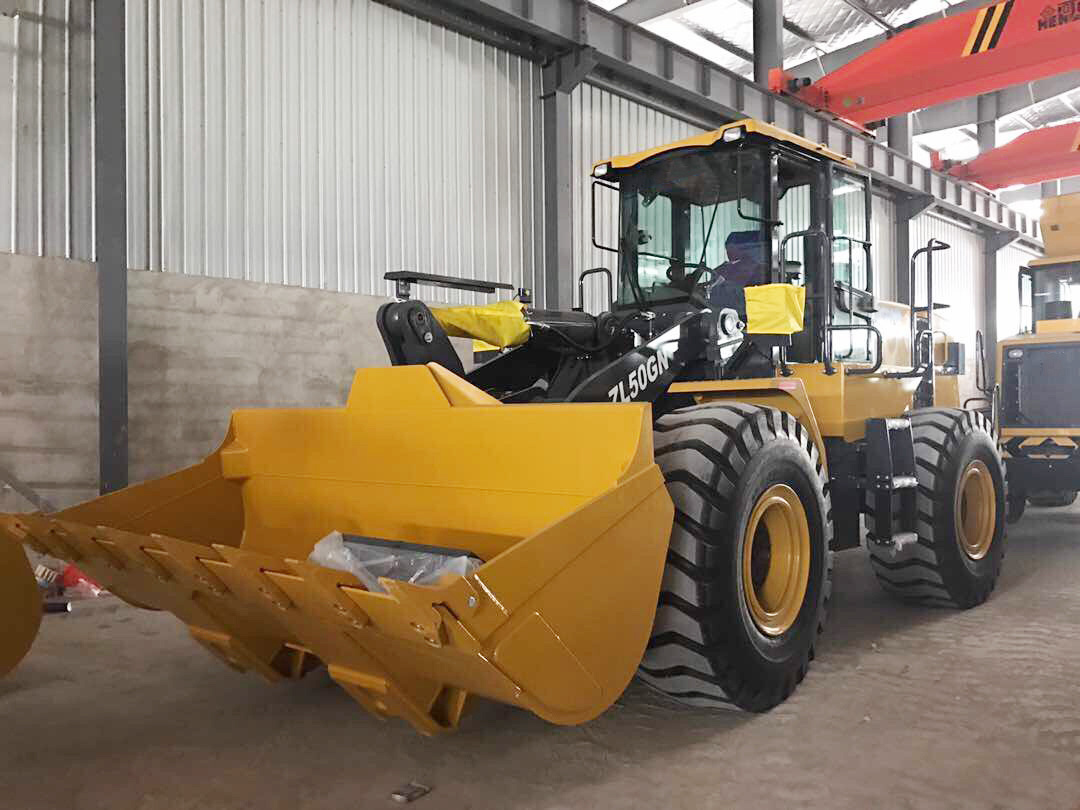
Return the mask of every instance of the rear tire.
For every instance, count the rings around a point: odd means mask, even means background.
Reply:
[[[1007,501],[1007,524],[1011,525],[1017,523],[1023,516],[1026,510],[1027,500],[1025,496],[1017,496],[1009,494]]]
[[[1077,492],[1073,491],[1061,491],[1063,492],[1043,493],[1034,494],[1027,499],[1031,505],[1039,507],[1058,508],[1070,506],[1077,500]]]
[[[1005,470],[989,421],[977,412],[942,408],[917,411],[911,414],[918,483],[918,540],[895,552],[870,545],[870,561],[882,588],[908,602],[969,609],[986,601],[996,584],[1004,558],[1006,505]]]
[[[762,712],[785,700],[804,677],[824,622],[832,587],[831,504],[819,454],[808,431],[794,417],[777,409],[735,404],[710,404],[681,409],[658,419],[655,430],[655,453],[677,511],[653,631],[639,671],[643,680],[672,697],[697,705],[730,707]]]

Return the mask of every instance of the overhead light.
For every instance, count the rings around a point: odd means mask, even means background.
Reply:
[[[723,142],[729,143],[739,141],[745,134],[745,128],[740,126],[725,130],[722,135]]]
[[[603,163],[594,167],[593,172],[593,176],[596,178],[601,178],[606,176],[611,169],[611,163]]]

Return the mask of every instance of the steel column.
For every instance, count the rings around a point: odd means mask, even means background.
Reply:
[[[596,53],[586,45],[553,60],[542,68],[542,109],[544,136],[545,224],[544,276],[534,292],[540,304],[548,309],[570,309],[573,304],[573,226],[575,213],[572,204],[572,188],[571,93],[597,65]]]
[[[545,96],[543,104],[545,198],[545,239],[543,284],[535,291],[541,306],[552,309],[569,309],[572,288],[571,269],[573,265],[571,192],[572,188],[570,98],[569,93],[557,91]]]
[[[783,7],[782,0],[753,0],[753,35],[754,57],[754,78],[757,83],[767,86],[769,82],[769,72],[774,69],[783,67]]]
[[[896,200],[895,209],[896,213],[895,230],[896,261],[895,276],[897,302],[912,304],[914,292],[911,288],[910,268],[912,253],[921,245],[912,245],[910,224],[911,220],[931,207],[935,201],[934,197],[928,194],[899,196]]]
[[[986,379],[988,384],[994,384],[996,376],[996,347],[998,339],[998,313],[997,280],[1000,251],[1017,239],[1019,235],[1016,231],[997,232],[983,229],[981,234],[984,242],[983,262],[984,276],[984,343]]]
[[[999,98],[996,92],[979,96],[977,100],[977,136],[980,155],[997,148],[997,124],[999,116]]]
[[[910,158],[912,151],[912,135],[911,114],[902,114],[887,120],[887,141],[890,148]]]
[[[94,63],[95,256],[98,276],[99,392],[99,484],[102,494],[128,485],[127,203],[126,193],[125,6],[122,0],[95,3],[93,23]]]

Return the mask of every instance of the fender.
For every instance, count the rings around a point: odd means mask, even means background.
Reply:
[[[689,394],[699,403],[718,401],[736,401],[742,403],[774,407],[795,417],[810,433],[827,474],[827,456],[824,438],[802,380],[795,378],[761,378],[757,379],[684,382],[671,384],[670,393]]]

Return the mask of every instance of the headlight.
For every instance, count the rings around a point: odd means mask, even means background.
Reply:
[[[741,140],[745,134],[745,130],[742,126],[729,129],[724,131],[722,135],[722,141],[728,143],[735,142]]]
[[[1008,357],[1011,359],[1018,359],[1022,358],[1024,353],[1022,349],[1013,349],[1008,351]]]
[[[603,178],[608,174],[611,168],[611,163],[602,163],[593,168],[593,178]]]

